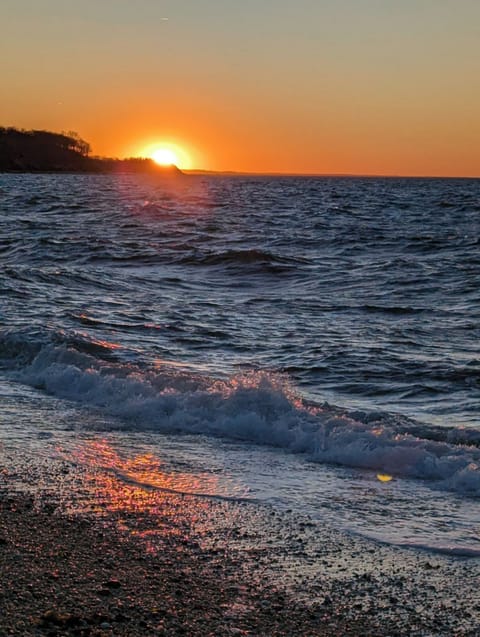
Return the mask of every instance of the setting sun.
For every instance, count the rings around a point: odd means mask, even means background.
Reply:
[[[188,169],[192,168],[192,160],[190,154],[186,151],[184,147],[176,143],[169,142],[162,141],[164,142],[151,143],[143,147],[140,153],[135,154],[152,159],[156,163],[162,166],[171,166],[173,165],[180,169]]]
[[[167,148],[159,148],[152,153],[151,157],[157,164],[165,166],[174,165],[178,166],[179,162],[178,158],[175,153],[171,150]]]

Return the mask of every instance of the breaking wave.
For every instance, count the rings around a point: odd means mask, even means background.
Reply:
[[[289,452],[305,454],[309,460],[377,471],[399,477],[432,481],[435,487],[480,497],[480,431],[474,428],[434,427],[384,412],[354,411],[306,401],[299,395],[285,376],[267,372],[252,372],[221,379],[158,361],[149,365],[133,363],[127,353],[107,342],[97,342],[81,335],[58,332],[5,331],[0,331],[0,364],[10,377],[61,398],[73,401],[118,418],[118,428],[156,431],[164,433],[189,433],[218,436],[281,448]]]

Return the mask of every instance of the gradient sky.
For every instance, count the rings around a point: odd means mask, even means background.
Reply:
[[[0,0],[0,125],[63,131],[75,130],[92,145],[94,154],[122,157],[141,154],[146,147],[169,140],[187,151],[193,167],[206,169],[269,172],[480,176],[480,0],[15,0]]]

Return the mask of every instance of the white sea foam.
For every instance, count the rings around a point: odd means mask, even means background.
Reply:
[[[301,400],[284,376],[259,372],[235,376],[227,380],[220,380],[159,364],[156,368],[146,370],[133,365],[107,361],[65,345],[46,344],[29,361],[10,373],[18,380],[42,389],[55,396],[81,403],[119,418],[119,426],[134,430],[151,430],[166,433],[176,432],[205,434],[280,447],[290,452],[305,453],[313,461],[368,469],[397,476],[433,481],[436,487],[480,497],[480,450],[476,444],[456,444],[450,440],[460,438],[447,428],[442,438],[437,427],[434,439],[429,436],[429,427],[415,424],[415,436],[391,415],[345,411],[325,405],[311,405]]]

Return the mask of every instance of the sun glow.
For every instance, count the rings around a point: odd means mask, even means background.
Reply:
[[[161,143],[150,144],[142,149],[141,156],[152,159],[156,163],[162,166],[171,166],[173,165],[180,169],[188,169],[192,167],[192,162],[189,153],[182,147],[176,144],[167,142],[159,142]]]
[[[171,150],[167,148],[160,148],[152,153],[151,158],[158,164],[163,166],[167,166],[174,165],[178,166],[179,160],[175,153]]]

